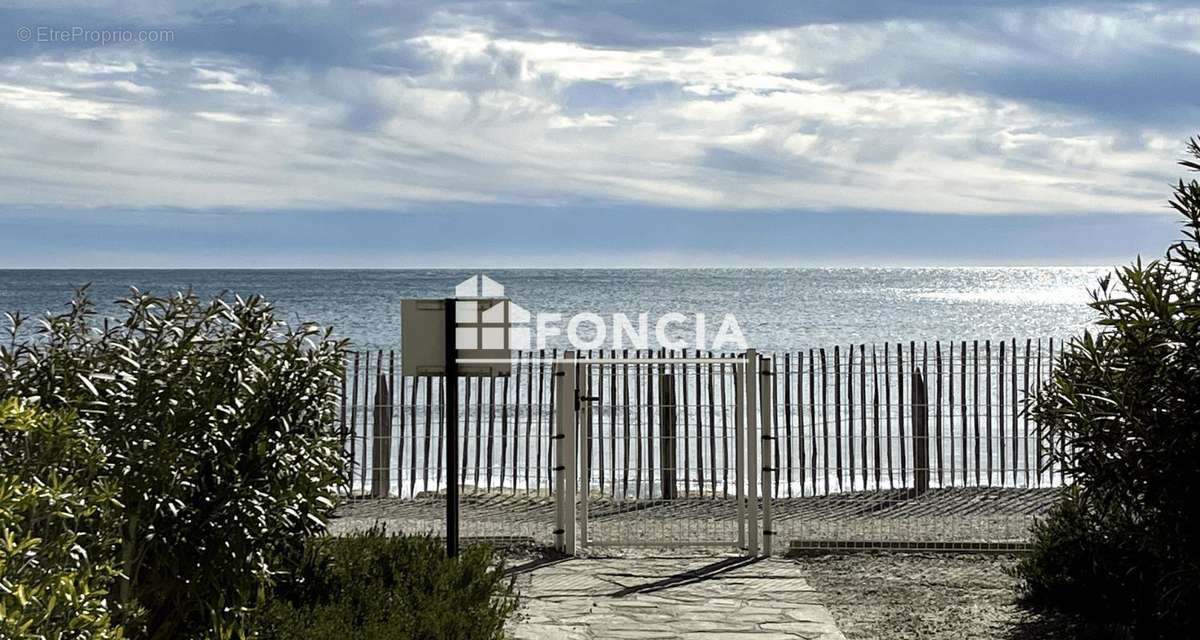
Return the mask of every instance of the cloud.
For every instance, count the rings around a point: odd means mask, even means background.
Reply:
[[[1200,86],[1200,11],[1181,5],[971,3],[905,2],[883,6],[822,2],[793,7],[712,3],[706,8],[629,4],[448,3],[426,7],[370,3],[357,12],[339,12],[331,3],[297,1],[239,4],[142,3],[103,7],[67,2],[9,7],[7,24],[68,26],[74,23],[173,30],[171,42],[114,46],[5,42],[0,53],[0,188],[3,201],[35,207],[174,207],[186,209],[413,209],[443,202],[554,207],[586,202],[706,209],[832,210],[852,208],[942,213],[1139,212],[1158,209],[1179,147],[1200,113],[1192,98]]]

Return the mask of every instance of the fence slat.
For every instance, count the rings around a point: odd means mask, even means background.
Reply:
[[[698,362],[695,366],[694,381],[695,379],[696,442],[697,484],[700,497],[704,497],[705,473],[704,458],[703,454],[704,444],[703,430],[702,373],[702,365]],[[699,359],[703,354],[697,349],[694,355]]]
[[[493,463],[494,447],[496,408],[496,382],[497,376],[491,376],[489,390],[489,411],[487,435],[486,458],[486,474],[487,476],[486,483],[487,488],[490,492],[492,488],[492,480],[495,468]]]
[[[925,429],[925,434],[923,438],[926,453],[925,457],[921,459],[922,463],[928,474],[930,464],[928,452],[929,446],[928,394],[929,373],[928,352],[928,346],[927,342],[923,341],[922,346],[922,364],[920,370],[922,377],[922,390],[925,395],[922,399],[922,404],[924,408],[924,412],[923,416]]]
[[[371,375],[371,357],[368,352],[364,360],[363,381],[362,385],[363,395],[361,404],[363,415],[363,426],[361,450],[361,462],[359,466],[360,474],[359,480],[361,493],[368,496],[367,473],[370,465],[368,454],[369,437],[368,432],[370,423],[371,411],[370,403],[371,393],[370,385]]]
[[[895,481],[894,474],[895,470],[893,453],[894,445],[892,435],[892,429],[891,410],[892,406],[891,397],[890,352],[890,343],[885,343],[883,366],[885,393],[884,403],[886,434],[885,441],[887,472],[889,486],[890,490],[895,488]]]
[[[954,383],[955,379],[954,370],[954,341],[948,341],[948,356],[948,423],[949,475],[951,487],[955,485],[957,480],[955,459],[956,443],[954,432],[954,412],[955,406]]]
[[[829,435],[828,412],[827,391],[828,387],[826,353],[823,348],[819,350],[821,363],[821,398],[822,420],[823,467],[822,472],[824,489],[826,494],[830,493],[829,471],[830,471],[829,458]]]
[[[1031,339],[1026,338],[1025,347],[1023,395],[1024,400],[1023,413],[1023,424],[1025,439],[1025,444],[1023,461],[1025,468],[1025,479],[1026,486],[1032,486],[1031,481],[1030,456],[1029,449],[1030,427],[1030,421],[1029,408],[1030,404],[1029,385],[1030,381],[1029,376],[1031,352]]]
[[[873,395],[872,402],[873,408],[874,466],[875,489],[881,489],[881,481],[882,462],[881,447],[880,410],[878,364],[876,347],[872,344],[872,357]]]
[[[511,471],[512,485],[512,492],[517,493],[519,463],[518,459],[520,447],[520,412],[521,404],[520,400],[522,359],[531,357],[531,353],[518,352],[518,357],[514,366],[515,376],[513,387],[513,393],[514,401],[513,405],[512,456],[512,467]]]
[[[462,438],[462,448],[460,460],[460,487],[465,487],[470,463],[469,453],[471,414],[471,376],[463,376],[463,392],[461,406],[462,410],[460,434]]]
[[[416,472],[418,461],[417,431],[418,427],[418,414],[417,410],[418,402],[418,389],[420,378],[413,376],[411,386],[412,393],[411,393],[409,405],[412,440],[411,444],[410,485],[409,496],[415,496],[416,476]],[[423,464],[423,468],[427,468],[428,464]]]
[[[993,442],[992,419],[992,361],[991,342],[989,338],[985,343],[985,362],[986,396],[984,400],[986,415],[986,432],[987,474],[987,486],[993,486]]]
[[[438,444],[436,452],[437,458],[437,486],[445,490],[447,487],[442,487],[444,455],[447,445],[445,436],[446,432],[446,420],[445,409],[447,397],[447,386],[445,377],[439,378],[439,401],[437,442]],[[451,479],[447,478],[446,484],[448,485]]]
[[[341,391],[340,400],[340,420],[339,424],[340,428],[339,433],[342,455],[348,457],[347,442],[347,438],[350,433],[347,421],[347,371],[343,368],[340,384]],[[347,490],[349,493],[349,488],[347,485]]]
[[[426,491],[430,491],[429,478],[429,473],[431,466],[431,448],[433,440],[432,435],[433,378],[427,375],[425,389],[425,438],[423,474],[423,483]],[[440,477],[435,482],[440,485]],[[436,485],[434,489],[436,492]]]
[[[603,364],[595,365],[595,379],[588,395],[595,399],[592,401],[593,409],[592,414],[595,419],[595,430],[590,436],[595,463],[594,469],[597,473],[597,478],[600,491],[602,495],[606,470],[604,454],[605,448],[603,428],[604,424],[604,407],[603,398],[605,386],[604,381],[604,372],[606,368]],[[603,350],[598,350],[596,356],[599,361],[603,359]]]
[[[899,447],[901,488],[907,486],[908,476],[908,459],[906,447],[905,410],[903,345],[897,342],[896,347],[897,367],[896,374],[897,394],[898,400],[897,411],[898,439],[895,445]]]
[[[942,415],[943,389],[943,365],[940,341],[935,341],[936,385],[935,426],[937,446],[936,455],[938,474],[938,487],[944,487],[944,477],[943,473],[944,467],[943,450],[944,449]]]
[[[1018,476],[1019,467],[1018,460],[1020,444],[1018,430],[1018,417],[1019,413],[1017,395],[1018,378],[1017,371],[1017,343],[1014,337],[1011,344],[1010,390],[1011,396],[1010,411],[1011,415],[1012,449],[1012,469],[1013,485],[1016,486],[1019,481]]]
[[[837,481],[838,489],[842,490],[843,474],[843,434],[841,414],[842,402],[842,392],[841,360],[839,346],[835,344],[833,353],[834,365],[834,402],[835,406],[834,419]]]
[[[865,345],[860,343],[859,347],[860,363],[859,371],[860,377],[859,391],[860,405],[861,456],[862,462],[862,481],[864,490],[868,488],[868,462],[867,453],[868,449],[866,383],[866,368]]]
[[[713,363],[708,363],[708,450],[708,474],[709,494],[716,498],[716,470],[720,467],[716,465],[716,398],[713,394],[714,387],[713,380]],[[708,358],[713,359],[713,352],[708,352]]]
[[[1053,376],[1055,364],[1054,355],[1054,339],[1052,336],[1049,340],[1049,352],[1048,375]],[[1058,453],[1066,453],[1067,449],[1066,434],[1060,431],[1057,446]],[[1065,485],[1065,465],[1059,464],[1059,482]],[[1060,352],[1062,347],[1060,343]]]
[[[853,345],[849,345],[847,352],[847,408],[848,412],[847,423],[847,441],[849,476],[851,490],[856,489],[856,466],[854,427],[853,360],[854,352]]]
[[[792,462],[793,458],[792,451],[792,412],[791,389],[791,360],[790,353],[784,353],[784,435],[787,458],[786,462],[787,492],[788,498],[792,497],[792,487],[793,473]]]
[[[723,361],[719,366],[721,421],[722,435],[721,439],[722,455],[722,490],[724,495],[730,495],[728,484],[730,466],[729,461],[729,433],[727,411],[727,392],[726,365]]]
[[[654,499],[655,469],[654,459],[655,451],[653,444],[654,439],[655,409],[654,405],[655,391],[655,384],[657,380],[656,367],[662,365],[647,364],[645,373],[646,385],[646,422],[647,436],[645,442],[647,457],[647,469],[648,499]],[[654,351],[647,350],[647,357],[653,357]]]
[[[476,406],[475,419],[476,430],[475,431],[474,454],[474,490],[478,491],[481,485],[479,477],[480,476],[482,459],[481,453],[483,442],[483,431],[482,422],[484,377],[478,377],[476,387],[476,396],[477,402]]]
[[[610,375],[609,380],[610,400],[609,404],[610,412],[610,475],[611,495],[615,498],[617,493],[618,443],[618,424],[617,413],[619,405],[618,396],[618,383],[617,374],[619,367],[615,364],[610,366]],[[616,360],[617,356],[615,350],[610,350],[610,359]]]
[[[402,385],[399,390],[399,404],[397,404],[397,391],[395,371],[395,353],[392,349],[388,352],[388,372],[387,376],[388,384],[389,423],[393,421],[398,409],[399,417],[399,425],[397,437],[397,474],[396,479],[397,493],[401,493],[403,485],[403,473],[405,433],[404,398],[404,389]],[[387,490],[389,493],[391,487],[389,478]],[[390,458],[390,441],[389,443],[388,454]]]
[[[629,497],[629,473],[631,437],[630,425],[630,397],[629,374],[629,363],[624,363],[622,369],[622,394],[624,441],[624,454],[623,458],[624,464],[622,484],[622,499]],[[629,359],[628,348],[622,351],[622,358]]]
[[[525,490],[528,491],[532,488],[530,484],[531,479],[530,474],[532,467],[532,451],[531,447],[534,427],[533,423],[534,417],[533,403],[534,377],[533,371],[534,359],[532,351],[527,364],[526,405],[526,422],[524,455],[523,459]]]
[[[1006,482],[1006,468],[1007,464],[1006,453],[1005,410],[1005,403],[1006,391],[1005,384],[1006,342],[1002,339],[999,344],[998,373],[998,416],[1000,485],[1004,486]]]
[[[544,422],[545,384],[545,349],[540,349],[537,367],[538,372],[537,409],[537,419],[535,435],[536,463],[535,471],[536,475],[535,491],[541,491],[541,481],[543,477],[541,470],[545,468],[542,461],[542,444],[545,440]]]
[[[643,440],[642,416],[641,411],[641,384],[643,365],[634,364],[634,394],[635,401],[634,412],[635,426],[636,464],[634,485],[636,499],[640,500],[642,493]],[[640,354],[640,350],[635,349],[635,359]]]
[[[555,460],[556,450],[554,437],[555,429],[555,391],[559,383],[554,371],[554,362],[558,361],[559,356],[557,348],[551,350],[551,358],[549,370],[548,418],[546,434],[542,442],[546,452],[545,478],[547,483],[547,494],[552,496],[555,488],[554,475]],[[545,367],[547,363],[543,362],[541,366]]]
[[[809,349],[808,355],[809,369],[809,404],[809,424],[812,444],[810,460],[812,494],[816,495],[818,488],[817,474],[818,444],[816,413],[815,357],[813,349]]]
[[[350,420],[350,457],[349,482],[349,488],[351,495],[354,495],[354,480],[357,458],[356,454],[357,448],[356,442],[358,437],[357,422],[357,418],[359,411],[358,398],[360,358],[359,354],[355,352],[354,359],[350,409],[351,413]]]
[[[975,479],[977,485],[981,484],[982,477],[981,452],[981,434],[979,396],[980,368],[979,359],[979,343],[976,339],[973,344],[974,365],[973,388],[974,412],[973,418],[974,426],[974,447],[975,469]]]
[[[962,482],[965,487],[969,481],[968,446],[969,442],[967,420],[967,345],[966,341],[961,341],[960,368],[960,405],[962,442],[961,446],[962,464]]]
[[[500,427],[501,431],[500,436],[499,471],[499,489],[502,494],[507,473],[508,449],[509,403],[510,376],[504,376],[501,383],[502,387],[501,391],[502,403],[501,408]],[[517,357],[519,362],[520,355],[518,351]],[[519,372],[519,364],[515,369]]]
[[[683,428],[682,442],[683,458],[684,496],[690,497],[691,478],[690,473],[691,464],[690,459],[689,401],[688,386],[688,365],[681,361],[679,374],[677,380],[680,384],[682,395],[682,401],[678,406],[682,408]],[[681,358],[688,358],[687,349],[682,349]],[[674,365],[672,365],[672,374],[675,374]]]

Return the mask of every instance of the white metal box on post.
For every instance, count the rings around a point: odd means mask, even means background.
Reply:
[[[455,299],[455,344],[458,355],[458,375],[485,376],[506,376],[511,374],[511,359],[514,348],[521,347],[528,348],[528,327],[514,327],[513,323],[527,323],[529,314],[506,298]],[[444,375],[446,346],[445,299],[406,299],[401,302],[401,326],[402,371],[405,376]]]

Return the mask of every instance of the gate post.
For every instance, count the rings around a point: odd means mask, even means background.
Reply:
[[[387,376],[381,372],[376,375],[376,384],[374,398],[372,433],[372,485],[371,496],[378,498],[388,497],[390,491],[392,430],[392,413],[393,409],[391,389]],[[380,365],[382,365],[382,356],[380,356]]]
[[[659,382],[660,432],[660,462],[662,499],[671,501],[677,497],[677,456],[676,429],[677,412],[675,386],[675,376],[667,372],[667,364],[660,365]],[[667,353],[665,349],[661,351],[662,359],[666,358]]]
[[[576,508],[575,464],[577,459],[576,442],[576,414],[577,410],[575,352],[566,351],[561,362],[555,364],[554,375],[559,378],[555,401],[556,405],[555,439],[557,464],[554,469],[556,476],[556,519],[555,540],[558,551],[574,556],[576,545]]]
[[[929,464],[928,392],[923,373],[920,368],[915,368],[913,375],[912,388],[914,439],[913,449],[914,453],[915,495],[922,495],[929,490],[930,471]]]
[[[774,535],[772,520],[772,502],[775,469],[773,455],[775,432],[773,423],[775,415],[773,400],[774,383],[773,378],[773,360],[769,358],[760,358],[760,399],[762,466],[761,473],[763,524],[762,523],[763,549],[765,555],[771,555]]]
[[[733,366],[733,375],[734,427],[735,482],[736,492],[736,506],[738,525],[738,549],[747,549],[747,529],[745,493],[745,432],[744,409],[746,405],[744,375],[746,364],[736,362]]]
[[[592,436],[592,382],[591,353],[589,350],[587,357],[577,365],[576,372],[577,379],[576,383],[575,404],[579,419],[576,434],[575,460],[578,476],[576,490],[583,493],[579,498],[576,514],[576,520],[578,524],[577,543],[587,548],[589,542],[590,480],[591,476]]]
[[[757,394],[759,371],[759,359],[755,349],[747,349],[747,363],[745,367],[746,436],[745,440],[749,463],[744,476],[748,486],[749,536],[748,554],[752,556],[759,556],[758,484],[759,478],[757,425],[758,421],[757,412],[758,399]]]

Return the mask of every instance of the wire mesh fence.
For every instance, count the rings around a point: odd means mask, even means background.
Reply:
[[[769,510],[776,546],[904,546],[1016,544],[1024,540],[1030,518],[1045,511],[1064,474],[1049,464],[1049,450],[1062,444],[1038,425],[1025,408],[1052,373],[1057,341],[1030,339],[852,345],[763,356],[753,399],[745,395],[746,377],[737,373],[746,354],[633,350],[580,353],[578,440],[581,450],[578,486],[584,535],[595,544],[702,544],[739,539],[737,509],[759,518]],[[441,377],[399,377],[395,352],[353,353],[348,357],[341,431],[350,469],[342,514],[361,519],[380,517],[402,529],[442,531],[444,488],[455,479],[462,488],[462,525],[464,536],[525,536],[544,543],[554,538],[554,424],[557,350],[516,353],[509,377],[467,377],[459,381],[461,470],[458,479],[446,478],[444,401],[447,390]],[[756,411],[761,440],[740,443],[748,408]],[[737,452],[762,460],[737,461]],[[755,480],[741,488],[739,476]]]

